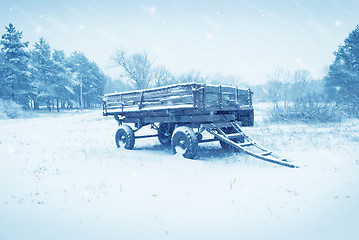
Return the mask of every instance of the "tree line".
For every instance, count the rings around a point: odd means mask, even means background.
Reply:
[[[29,49],[29,42],[22,41],[22,32],[18,31],[11,23],[6,27],[6,31],[2,36],[0,43],[1,47],[0,56],[0,98],[4,100],[10,100],[19,104],[26,109],[38,109],[42,106],[46,106],[49,111],[55,107],[58,111],[65,108],[82,107],[90,107],[100,104],[102,99],[107,77],[95,63],[87,58],[84,53],[75,51],[70,56],[66,56],[63,50],[51,49],[50,44],[42,37],[34,45],[32,49]]]
[[[340,44],[337,51],[334,52],[335,59],[329,67],[327,74],[322,79],[314,80],[311,77],[309,72],[305,70],[298,70],[293,73],[287,72],[279,68],[274,71],[269,80],[263,87],[263,95],[265,99],[273,101],[274,105],[273,117],[285,120],[289,118],[307,120],[313,119],[317,121],[335,121],[343,119],[347,117],[359,117],[359,24],[348,36],[344,41],[344,44]]]
[[[202,75],[201,72],[193,69],[185,73],[176,76],[169,71],[164,65],[155,65],[153,60],[150,59],[147,52],[128,54],[124,49],[116,51],[112,58],[112,60],[116,66],[120,68],[121,73],[121,79],[125,81],[120,85],[126,89],[145,89],[151,87],[158,87],[173,84],[191,82],[202,82],[227,85],[240,84],[241,80],[236,76],[217,74],[206,76]]]
[[[308,70],[300,69],[293,72],[286,71],[279,67],[273,71],[265,84],[259,85],[255,85],[243,82],[236,76],[228,76],[220,74],[209,76],[203,76],[197,71],[191,71],[185,74],[178,76],[173,76],[164,66],[154,67],[146,52],[139,54],[128,55],[125,50],[118,50],[113,57],[113,61],[122,69],[124,76],[128,81],[132,88],[139,89],[160,86],[168,84],[195,81],[219,84],[235,85],[245,87],[251,87],[255,94],[255,99],[260,99],[264,101],[272,101],[274,104],[274,108],[281,108],[288,112],[295,112],[295,116],[302,115],[308,118],[316,112],[323,116],[320,112],[332,112],[339,116],[359,116],[359,24],[349,35],[334,53],[335,59],[329,68],[326,76],[320,79],[313,79]],[[311,113],[301,115],[300,111],[308,111]],[[327,116],[326,119],[334,119],[331,116]]]
[[[22,32],[16,29],[10,22],[1,38],[0,44],[1,48],[0,55],[0,99],[11,101],[21,105],[24,109],[38,109],[46,107],[50,111],[54,108],[58,110],[66,108],[83,107],[87,108],[100,105],[104,93],[107,93],[161,86],[178,83],[193,82],[206,82],[218,84],[232,84],[238,82],[238,78],[233,76],[224,76],[220,74],[205,77],[198,71],[192,70],[178,76],[173,75],[164,65],[156,66],[146,52],[129,54],[124,50],[119,50],[114,53],[112,59],[121,74],[119,79],[113,79],[105,75],[95,62],[91,61],[81,52],[76,51],[67,56],[63,50],[52,49],[49,43],[42,37],[30,47],[28,42],[22,40]]]
[[[0,43],[2,47],[0,53],[0,98],[13,101],[27,108],[39,109],[41,105],[50,110],[56,108],[90,107],[101,104],[102,94],[107,93],[161,86],[178,83],[193,82],[203,82],[215,84],[234,85],[245,87],[251,87],[255,93],[255,98],[274,102],[274,107],[278,108],[280,102],[285,110],[287,108],[293,111],[293,102],[302,106],[313,105],[313,100],[317,102],[316,106],[323,102],[335,108],[344,109],[346,113],[355,116],[359,116],[359,25],[353,30],[334,54],[335,59],[329,68],[326,76],[318,80],[312,79],[308,70],[297,70],[291,73],[277,67],[269,77],[268,82],[262,85],[254,85],[242,81],[236,76],[230,76],[219,74],[204,77],[199,71],[193,70],[177,76],[173,75],[165,66],[155,65],[153,60],[148,56],[147,52],[130,54],[123,50],[117,50],[112,57],[113,62],[121,74],[119,79],[112,79],[104,74],[98,66],[81,52],[74,51],[69,57],[61,50],[51,49],[49,43],[42,37],[34,44],[33,48],[29,50],[29,42],[22,42],[22,32],[19,31],[10,23],[2,37]]]

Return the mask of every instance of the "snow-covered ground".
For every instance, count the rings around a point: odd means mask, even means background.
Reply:
[[[359,120],[351,120],[338,124],[315,125],[293,124],[272,124],[262,121],[263,113],[256,114],[258,120],[255,127],[246,129],[247,133],[263,145],[298,164],[302,168],[292,169],[267,163],[237,152],[225,152],[217,142],[200,145],[200,155],[194,161],[171,155],[170,150],[161,146],[156,138],[137,140],[134,150],[120,150],[115,147],[114,136],[117,126],[113,117],[102,117],[100,110],[82,112],[41,114],[35,118],[8,120],[0,120],[0,240],[27,239],[207,239],[358,239],[359,219]],[[139,133],[153,131],[145,127]]]

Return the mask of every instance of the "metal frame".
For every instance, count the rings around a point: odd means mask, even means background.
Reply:
[[[230,145],[236,149],[240,150],[249,155],[258,159],[291,168],[298,168],[298,166],[290,163],[287,159],[283,158],[255,142],[254,140],[244,133],[240,125],[241,123],[237,121],[233,120],[225,115],[219,115],[218,121],[208,123],[195,121],[193,122],[172,122],[179,126],[183,126],[184,125],[193,128],[198,128],[198,131],[196,133],[197,136],[206,131],[214,137],[210,139],[200,139],[197,143],[203,143],[217,141],[221,141],[226,143]],[[135,123],[136,130],[135,128],[134,133],[143,127],[143,126],[151,124],[151,129],[158,129],[154,122],[159,118],[154,117],[152,122],[144,124],[139,123]],[[147,138],[154,137],[158,137],[158,134],[151,134],[153,135],[135,136],[135,139]],[[231,127],[234,131],[231,133],[227,134],[221,129],[226,127]],[[232,139],[243,137],[244,141],[243,143],[237,143]],[[119,125],[126,121],[121,121],[117,115],[115,115],[115,118]]]

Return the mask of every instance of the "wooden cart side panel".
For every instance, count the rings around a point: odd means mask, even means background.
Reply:
[[[142,109],[152,108],[158,106],[158,107],[184,105],[189,105],[193,106],[197,105],[197,98],[194,98],[193,89],[197,86],[188,84],[186,85],[175,85],[171,87],[167,88],[162,88],[128,92],[116,94],[111,94],[106,96],[107,108],[114,110],[122,106],[123,111],[133,111],[137,108]]]
[[[205,106],[208,107],[219,107],[236,106],[240,107],[243,106],[247,106],[251,103],[249,103],[248,94],[248,90],[244,89],[239,89],[234,87],[220,86],[206,86],[205,93]]]
[[[105,95],[105,102],[104,107],[106,108],[104,112],[113,113],[120,113],[137,111],[141,110],[170,109],[183,107],[187,109],[191,107],[201,109],[216,108],[221,109],[231,107],[235,107],[239,109],[247,108],[251,108],[251,95],[248,89],[240,89],[235,87],[210,85],[193,83],[181,84],[158,88],[111,94]]]

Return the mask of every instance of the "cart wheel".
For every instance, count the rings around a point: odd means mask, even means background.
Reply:
[[[191,128],[184,126],[180,126],[175,129],[173,133],[171,141],[172,151],[174,154],[177,153],[182,154],[183,157],[191,159],[195,157],[197,151],[198,145],[198,141],[196,136],[194,132]]]
[[[161,123],[159,124],[158,133],[158,138],[160,143],[165,146],[170,146],[171,144],[171,137],[173,133],[174,129],[174,124],[168,123]]]
[[[117,131],[116,134],[115,139],[116,145],[118,148],[133,149],[135,142],[135,138],[134,133],[131,127],[127,125],[121,125]]]
[[[237,149],[232,146],[222,141],[219,141],[222,148],[229,151],[233,151]],[[228,134],[237,132],[234,130],[236,129],[230,128],[225,128],[223,129],[222,129],[224,133]],[[244,143],[244,138],[242,135],[241,137],[233,139],[232,140],[237,143]]]

